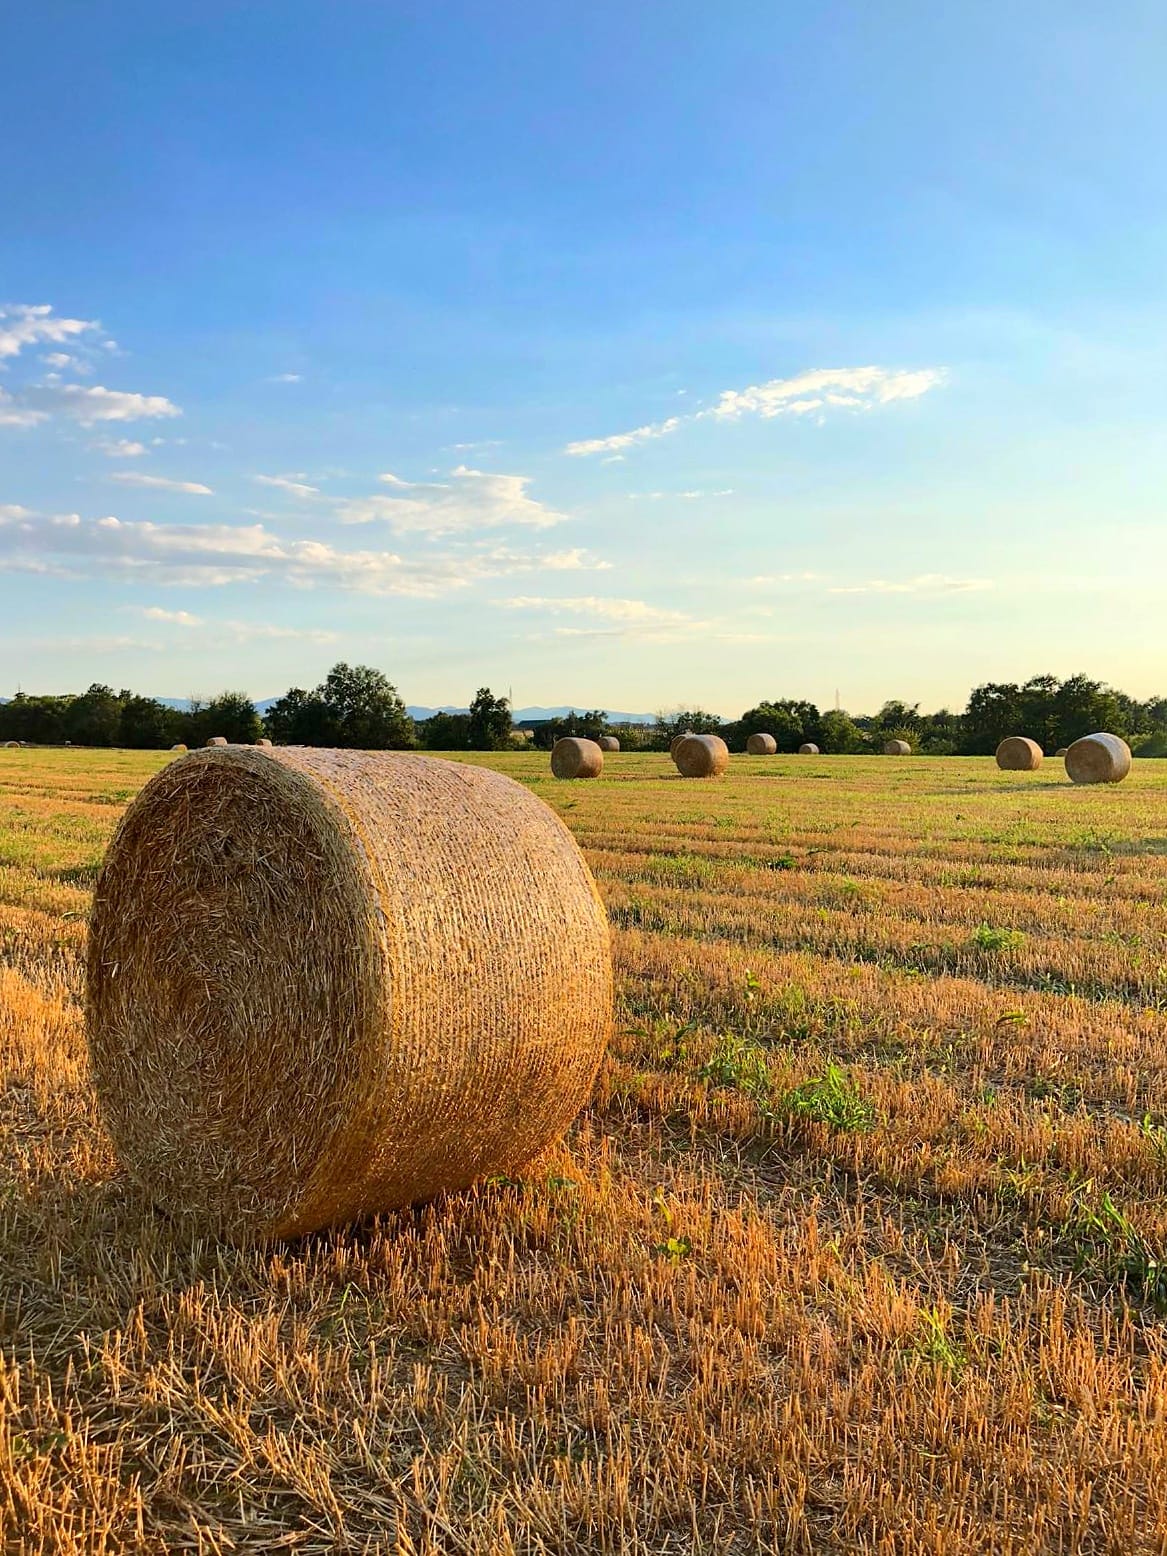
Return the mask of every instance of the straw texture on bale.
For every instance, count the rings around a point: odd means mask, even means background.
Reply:
[[[1115,783],[1124,780],[1131,770],[1132,758],[1129,746],[1121,738],[1109,733],[1095,733],[1078,739],[1068,748],[1065,759],[1066,772],[1074,784]]]
[[[681,775],[687,778],[713,777],[723,775],[728,766],[729,754],[726,744],[720,737],[712,735],[689,735],[681,742],[675,754],[675,762]]]
[[[581,779],[598,777],[603,770],[603,754],[599,745],[594,741],[577,737],[564,737],[556,741],[551,754],[551,767],[553,775],[560,779]]]
[[[748,737],[746,749],[748,754],[758,756],[776,754],[777,746],[775,738],[767,733],[754,733]]]
[[[677,752],[682,741],[690,737],[692,733],[691,731],[685,731],[673,737],[670,743],[670,757],[675,761]]]
[[[209,738],[206,742],[207,747],[226,747],[229,743],[224,736],[215,736]]]
[[[883,754],[894,756],[906,756],[911,754],[911,748],[908,742],[900,739],[893,739],[885,742],[883,748]]]
[[[603,735],[598,739],[598,744],[602,752],[619,752],[621,747],[619,738],[611,735]]]
[[[1039,769],[1044,759],[1044,754],[1040,745],[1028,737],[1012,736],[1002,740],[996,751],[996,762],[999,769],[1013,771],[1033,771]]]
[[[97,887],[87,965],[86,1027],[97,1097],[121,1162],[159,1205],[188,1223],[240,1239],[295,1235],[462,1188],[485,1176],[519,1170],[559,1138],[589,1095],[611,1026],[612,976],[606,918],[584,859],[563,822],[529,790],[487,769],[398,753],[237,747],[194,754],[158,773],[128,810],[113,840]]]
[[[819,746],[812,742],[806,742],[799,746],[799,754],[806,755],[816,755],[820,754]]]

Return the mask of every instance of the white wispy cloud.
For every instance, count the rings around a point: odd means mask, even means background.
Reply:
[[[66,343],[100,327],[96,321],[56,317],[51,305],[0,305],[0,359],[13,358],[30,345]],[[66,356],[66,362],[73,359]]]
[[[123,485],[195,495],[213,495],[213,489],[201,483],[178,480],[136,471],[127,471],[111,474],[108,479]]]
[[[270,383],[279,383],[290,384],[302,382],[302,375],[298,373],[289,372],[269,376],[266,381]]]
[[[570,597],[517,596],[497,602],[503,608],[515,610],[537,610],[555,613],[583,614],[619,622],[660,624],[686,622],[692,619],[684,612],[652,605],[641,600],[592,596]]]
[[[659,423],[645,425],[628,432],[601,437],[574,441],[568,444],[564,451],[567,455],[579,456],[600,453],[612,453],[668,434],[676,430],[685,419],[673,416]]]
[[[957,578],[939,574],[925,574],[902,580],[875,579],[852,584],[842,584],[829,586],[826,592],[838,595],[871,594],[930,594],[939,595],[983,591],[996,587],[993,580],[977,578]]]
[[[631,500],[663,501],[668,500],[683,500],[688,501],[712,498],[720,498],[733,495],[734,489],[729,488],[710,490],[694,489],[672,492],[664,491],[630,492],[625,495]]]
[[[94,450],[110,458],[136,458],[145,456],[148,451],[146,445],[141,442],[127,439],[97,441],[89,446]],[[154,443],[163,443],[163,439],[154,439]]]
[[[777,378],[744,389],[723,391],[714,405],[683,417],[673,417],[623,433],[569,442],[563,452],[575,456],[610,453],[672,433],[682,425],[703,419],[734,420],[751,414],[767,420],[782,415],[804,416],[842,409],[860,411],[918,397],[943,384],[945,370],[937,368],[902,370],[871,365],[858,367],[809,370],[788,378]]]
[[[0,389],[0,425],[35,426],[59,415],[87,427],[106,422],[121,422],[181,415],[181,410],[166,397],[112,390],[101,386],[44,383],[27,385],[11,393]]]
[[[168,610],[162,607],[143,607],[139,613],[145,618],[151,620],[171,623],[188,627],[194,627],[203,625],[203,619],[189,612],[182,610]]]
[[[414,483],[387,472],[379,478],[394,494],[351,499],[337,505],[336,514],[343,523],[360,524],[383,520],[397,534],[422,533],[437,536],[513,526],[548,528],[566,521],[568,516],[532,498],[527,491],[529,476],[488,473],[460,465],[452,473],[449,483]]]
[[[472,545],[409,556],[386,550],[345,551],[319,539],[285,539],[262,525],[180,524],[123,521],[113,516],[90,520],[76,514],[50,515],[0,509],[0,569],[73,577],[105,576],[150,586],[160,584],[202,587],[269,580],[308,589],[317,587],[376,594],[430,598],[461,590],[484,580],[528,573],[574,571],[607,566],[579,550],[554,553],[518,552],[504,546]]]
[[[83,375],[90,373],[93,369],[90,363],[77,356],[61,352],[45,354],[41,359],[45,364],[59,373],[66,370]]]
[[[251,478],[257,483],[265,486],[282,490],[301,499],[305,499],[319,495],[319,488],[287,477],[257,474]]]

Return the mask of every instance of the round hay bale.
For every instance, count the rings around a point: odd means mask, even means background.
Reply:
[[[999,769],[1011,771],[1035,771],[1042,765],[1044,757],[1042,749],[1038,743],[1026,737],[1012,736],[1004,739],[999,745],[996,751],[996,762]]]
[[[187,752],[188,748],[186,744],[181,742],[173,744],[169,749],[172,753],[183,754]]]
[[[1057,757],[1063,758],[1067,755],[1068,747],[1061,747],[1056,750],[1055,755]]]
[[[577,737],[564,737],[556,741],[551,754],[551,767],[553,775],[560,779],[581,779],[598,777],[603,770],[603,754],[599,745],[594,741]]]
[[[893,739],[885,742],[883,746],[883,754],[891,756],[906,756],[911,754],[911,747],[908,742],[900,739]]]
[[[675,756],[675,762],[682,777],[691,778],[714,777],[724,774],[729,764],[729,754],[727,745],[720,737],[712,735],[688,735],[678,747]]]
[[[776,754],[777,746],[775,738],[767,733],[755,733],[748,737],[746,748],[747,754],[755,756],[766,756]]]
[[[85,1021],[97,1098],[121,1162],[162,1208],[192,1225],[240,1239],[295,1235],[458,1190],[485,1176],[520,1170],[560,1137],[589,1094],[610,1031],[612,978],[606,917],[584,859],[564,823],[528,789],[486,768],[399,753],[231,746],[171,764],[143,787],[114,836],[97,886],[88,953]]]
[[[4,748],[9,749],[20,749],[20,743],[15,740],[7,740],[3,742]]]
[[[602,752],[619,752],[621,748],[620,741],[617,737],[610,735],[602,735],[597,742]]]
[[[219,736],[215,736],[209,738],[206,742],[206,747],[226,747],[229,743],[225,737]]]
[[[255,743],[258,748],[272,748],[273,742],[268,738],[264,737],[259,739]]]
[[[682,741],[691,736],[692,731],[686,731],[680,733],[673,737],[670,743],[670,756],[675,762],[677,751]]]
[[[806,755],[816,755],[820,754],[820,750],[816,743],[806,742],[799,746],[799,754]]]
[[[1122,781],[1131,771],[1132,759],[1129,747],[1121,738],[1109,733],[1094,733],[1075,741],[1067,750],[1065,758],[1066,772],[1074,784],[1115,783]]]

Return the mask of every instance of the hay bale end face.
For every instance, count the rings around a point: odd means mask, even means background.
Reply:
[[[885,742],[883,746],[883,754],[890,756],[907,756],[911,754],[911,747],[908,742],[901,739],[893,739]]]
[[[556,778],[569,780],[599,777],[603,768],[603,754],[599,745],[591,740],[575,737],[564,737],[555,742],[551,755],[551,771]]]
[[[816,755],[820,754],[820,750],[816,743],[806,742],[799,746],[799,754],[804,755]]]
[[[1012,736],[1003,740],[999,745],[996,752],[996,762],[999,769],[1011,771],[1035,771],[1042,765],[1044,754],[1040,745],[1028,737]]]
[[[677,752],[682,741],[690,737],[692,733],[691,731],[685,731],[674,736],[670,743],[670,757],[675,761]]]
[[[684,738],[678,747],[674,759],[681,776],[687,778],[717,777],[725,773],[729,762],[728,746],[720,737],[712,735],[691,735]]]
[[[224,736],[215,736],[209,738],[206,742],[206,747],[226,747],[229,743]]]
[[[759,732],[749,736],[746,745],[747,754],[756,756],[775,755],[778,747],[775,739],[771,734]]]
[[[610,1032],[612,979],[606,918],[584,859],[563,822],[529,790],[488,769],[398,753],[233,747],[171,763],[143,788],[116,832],[97,886],[87,964],[86,1029],[98,1101],[122,1164],[161,1207],[190,1226],[242,1240],[299,1234],[464,1188],[484,1176],[519,1171],[560,1137],[588,1096]]]
[[[1131,770],[1132,758],[1129,747],[1125,741],[1115,735],[1103,732],[1086,736],[1074,742],[1067,750],[1065,758],[1065,770],[1074,784],[1116,783],[1125,779]]]
[[[619,738],[611,735],[602,735],[597,742],[602,752],[619,752],[621,747]]]

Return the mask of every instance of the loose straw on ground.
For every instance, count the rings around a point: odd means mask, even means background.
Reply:
[[[529,790],[487,769],[398,753],[232,747],[194,753],[166,767],[144,787],[117,830],[96,889],[87,967],[87,1031],[97,1097],[121,1162],[161,1208],[197,1228],[246,1238],[294,1235],[462,1188],[485,1176],[519,1171],[560,1137],[590,1092],[610,1028],[612,977],[605,915],[583,857],[563,822]]]

